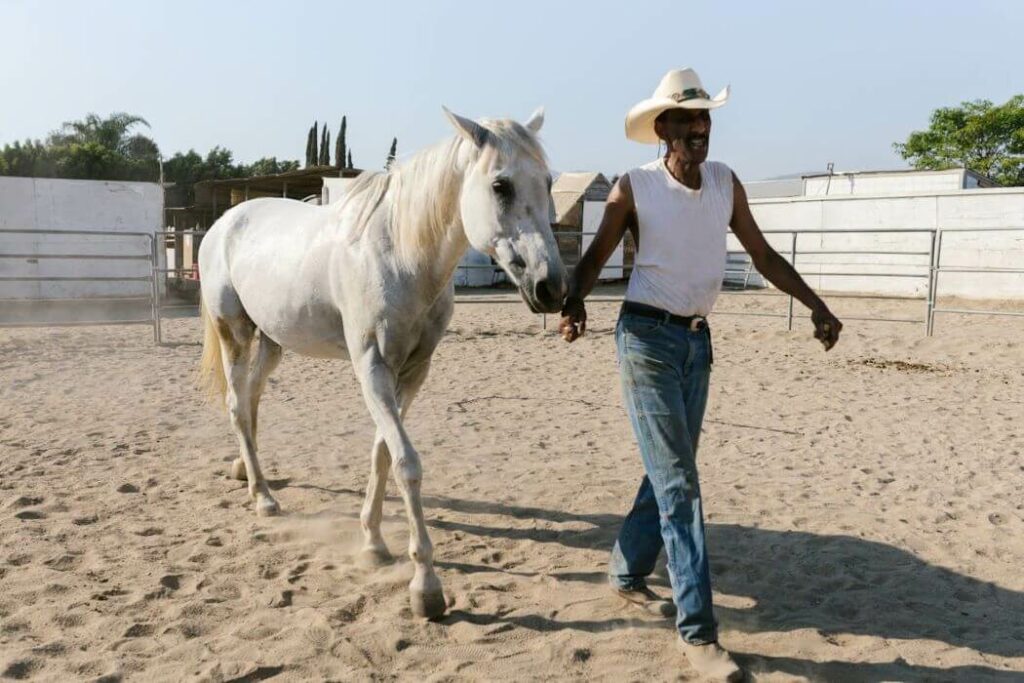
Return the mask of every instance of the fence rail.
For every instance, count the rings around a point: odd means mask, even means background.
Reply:
[[[923,324],[929,337],[933,334],[936,314],[986,315],[1024,317],[1024,312],[969,308],[945,308],[937,306],[940,277],[943,273],[980,274],[1024,274],[1024,268],[943,265],[943,234],[951,233],[1024,232],[1024,227],[955,228],[844,229],[774,229],[762,231],[770,241],[785,242],[786,246],[777,250],[794,267],[811,265],[806,259],[821,256],[901,256],[915,261],[901,264],[842,264],[858,269],[849,271],[819,261],[816,266],[833,266],[830,270],[802,273],[807,277],[903,278],[924,280],[924,296],[845,293],[830,294],[830,298],[845,298],[924,301],[924,315],[920,318],[868,318],[846,317],[847,320]],[[109,261],[149,261],[149,275],[118,276],[75,274],[47,275],[1,275],[0,283],[37,282],[149,282],[149,291],[146,295],[99,297],[84,299],[69,297],[34,298],[28,301],[54,304],[62,303],[94,302],[150,304],[149,317],[38,323],[0,320],[0,327],[79,326],[118,324],[147,324],[152,325],[155,343],[162,343],[162,320],[168,311],[195,309],[195,304],[173,302],[161,296],[162,286],[172,279],[187,280],[189,275],[199,275],[190,267],[167,267],[161,259],[162,251],[172,244],[177,248],[184,246],[184,235],[200,238],[207,232],[200,230],[164,230],[153,233],[94,230],[36,230],[3,228],[0,235],[66,236],[93,237],[116,240],[140,238],[146,239],[147,253],[129,253],[112,248],[91,253],[30,253],[23,247],[10,252],[0,252],[0,264],[12,259],[59,264],[86,260]],[[799,249],[800,235],[862,235],[920,234],[929,246],[896,250],[890,245],[877,249]],[[788,297],[786,312],[740,311],[720,310],[715,315],[785,318],[790,330],[795,319],[808,317],[795,313],[793,297],[777,290],[766,289],[748,296]],[[755,273],[752,263],[737,269],[735,261],[728,261],[725,274],[741,280],[745,289]],[[459,296],[456,303],[502,304],[518,302],[518,297]],[[576,257],[582,257],[584,238],[595,236],[594,232],[557,232],[557,240],[576,240]],[[494,263],[460,265],[458,269],[502,272]],[[621,302],[624,298],[615,296],[594,296],[587,300],[598,302]],[[5,298],[0,289],[0,304],[26,300]],[[883,272],[871,272],[862,266],[878,267]],[[747,255],[743,252],[730,251],[730,255]],[[623,276],[630,266],[622,264]]]
[[[799,257],[832,256],[897,256],[922,259],[920,263],[900,264],[879,264],[874,267],[887,268],[888,272],[847,271],[835,270],[803,274],[807,276],[839,278],[852,277],[917,279],[925,281],[926,289],[924,296],[905,296],[876,294],[832,293],[829,298],[837,298],[924,301],[925,309],[922,318],[845,317],[846,320],[924,325],[928,336],[933,334],[935,313],[957,313],[969,315],[999,315],[1024,316],[1024,313],[975,309],[949,309],[936,307],[938,281],[940,272],[1006,273],[1024,273],[1024,269],[994,268],[973,268],[941,265],[942,233],[1024,231],[1024,228],[1005,227],[983,228],[954,228],[944,229],[911,227],[888,230],[864,228],[836,229],[770,229],[762,231],[771,242],[772,237],[788,237],[788,249],[780,249],[779,253],[797,269]],[[853,248],[849,249],[799,249],[799,236],[805,235],[887,235],[921,235],[927,242],[927,250],[920,247],[906,250]],[[810,318],[796,313],[793,297],[777,290],[768,290],[757,295],[788,297],[787,308],[785,313],[717,310],[714,315],[785,318],[788,329],[792,329],[794,320]],[[584,237],[594,237],[596,232],[556,232],[556,240],[576,240],[577,259],[582,257]],[[456,299],[456,303],[508,304],[519,302],[516,297],[500,298],[463,296]],[[499,266],[492,264],[465,264],[457,267],[462,271],[487,270],[497,273],[502,272]],[[744,269],[725,268],[726,275],[744,276],[744,287],[754,272],[752,263]],[[205,231],[165,231],[164,236],[187,234],[201,237]],[[603,296],[587,299],[596,302],[621,302],[624,298]],[[166,269],[171,273],[189,269]],[[623,264],[622,274],[631,266]],[[542,325],[546,326],[546,316],[542,315]],[[729,252],[745,256],[746,252]],[[168,306],[157,306],[158,312]],[[915,269],[908,273],[903,268]],[[902,269],[894,273],[893,267]]]
[[[935,305],[938,287],[939,276],[942,272],[1024,274],[1024,268],[991,268],[987,269],[967,268],[957,266],[941,267],[941,258],[943,239],[943,234],[952,233],[1024,232],[1024,228],[1012,227],[1000,227],[978,228],[963,227],[957,228],[944,229],[937,231],[937,245],[932,277],[929,290],[929,305],[926,332],[927,336],[932,336],[934,329],[934,321],[936,313],[951,313],[967,315],[986,315],[1020,317],[1024,317],[1024,312],[999,311],[972,309],[940,308]]]
[[[145,324],[153,327],[155,340],[159,342],[159,318],[155,304],[159,284],[152,274],[141,276],[79,275],[0,275],[0,283],[46,283],[97,282],[110,283],[143,282],[151,284],[146,295],[127,296],[10,298],[0,295],[0,303],[17,305],[25,303],[41,304],[124,303],[150,303],[150,312],[147,318],[105,318],[101,320],[28,321],[20,322],[0,319],[0,327],[19,328],[42,327],[74,327]],[[61,263],[89,261],[146,261],[156,264],[158,257],[155,234],[146,232],[127,232],[104,230],[49,230],[0,228],[0,235],[14,235],[97,238],[105,242],[108,249],[127,246],[123,243],[129,239],[144,239],[147,249],[146,253],[112,253],[106,250],[93,253],[26,253],[22,251],[0,252],[0,262],[15,259],[37,264],[40,260]],[[38,246],[47,246],[45,241]]]

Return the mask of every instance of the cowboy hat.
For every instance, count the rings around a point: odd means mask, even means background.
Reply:
[[[729,96],[729,85],[712,98],[703,87],[699,77],[693,69],[687,68],[669,71],[661,80],[652,97],[639,102],[628,112],[625,122],[626,137],[631,140],[643,143],[657,144],[659,140],[654,128],[654,121],[663,112],[669,109],[712,109],[725,105]]]

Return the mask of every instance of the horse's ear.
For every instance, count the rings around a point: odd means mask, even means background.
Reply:
[[[479,148],[482,148],[486,142],[489,134],[487,129],[475,122],[452,112],[445,107],[442,107],[446,115],[453,126],[460,135],[470,141]]]
[[[540,106],[534,111],[524,125],[530,131],[535,134],[539,132],[544,122],[544,107]]]

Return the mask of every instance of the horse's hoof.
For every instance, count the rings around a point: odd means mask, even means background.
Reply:
[[[262,517],[277,516],[281,512],[280,507],[276,501],[272,498],[261,496],[257,498],[256,505],[256,509],[257,515]]]
[[[233,461],[231,468],[231,474],[232,478],[242,481],[247,481],[247,474],[245,464],[242,458],[238,458]]]
[[[447,607],[445,597],[442,590],[427,592],[415,590],[410,590],[410,601],[413,614],[417,617],[431,620],[440,618],[445,614]]]
[[[394,561],[393,557],[386,547],[380,546],[379,547],[369,546],[361,549],[357,557],[357,564],[362,567],[366,568],[373,569],[388,565]]]

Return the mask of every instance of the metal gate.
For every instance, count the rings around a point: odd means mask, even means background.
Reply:
[[[155,340],[159,341],[157,304],[160,282],[155,274],[159,261],[155,235],[147,232],[17,229],[0,228],[0,237],[7,243],[0,248],[0,327],[74,327],[104,325],[141,324],[153,326]],[[46,309],[64,319],[40,320],[38,315]],[[104,316],[89,317],[89,308],[105,310]]]

